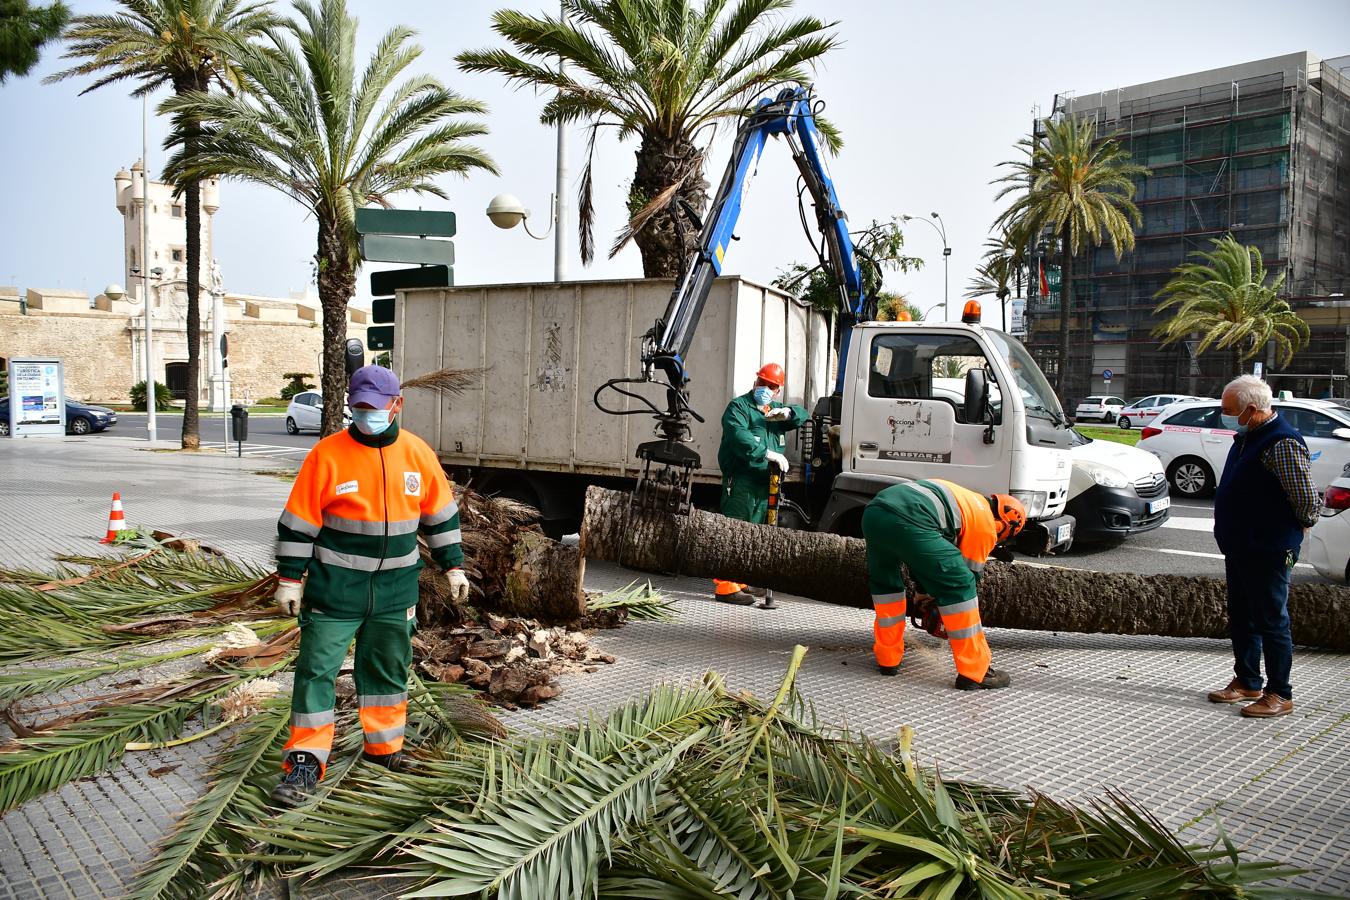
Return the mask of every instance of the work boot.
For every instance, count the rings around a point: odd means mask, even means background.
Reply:
[[[1256,702],[1244,706],[1241,710],[1241,715],[1245,717],[1268,718],[1283,716],[1292,713],[1294,706],[1292,700],[1283,698],[1273,692],[1265,691]]]
[[[1011,679],[1008,673],[990,667],[981,681],[977,681],[966,676],[958,674],[955,683],[955,688],[963,690],[992,689],[1010,687]]]
[[[381,766],[394,772],[405,772],[408,768],[408,762],[401,750],[388,754],[378,754],[362,753],[362,759],[366,762]]]
[[[1262,697],[1263,691],[1244,689],[1235,677],[1224,689],[1210,692],[1206,695],[1209,701],[1215,703],[1234,703],[1245,700],[1255,700]]]
[[[714,595],[715,600],[723,603],[746,606],[753,605],[756,601],[756,597],[750,593],[743,590],[734,593],[722,595]]]
[[[886,676],[897,676],[899,669],[899,665],[889,666],[878,664],[878,670],[881,675]]]
[[[271,793],[271,800],[278,805],[292,808],[300,806],[307,802],[315,792],[321,774],[320,763],[311,753],[296,751],[288,754],[289,769]]]

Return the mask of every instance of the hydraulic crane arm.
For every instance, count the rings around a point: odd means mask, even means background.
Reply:
[[[689,373],[684,362],[715,278],[720,275],[749,186],[770,136],[785,139],[813,203],[824,246],[822,263],[839,284],[843,340],[841,353],[846,353],[852,324],[865,316],[865,301],[856,250],[824,161],[821,135],[815,121],[812,95],[803,86],[783,89],[774,99],[762,98],[737,132],[732,154],[702,229],[698,249],[674,291],[664,313],[643,337],[641,356],[643,373],[640,379],[613,379],[596,391],[596,406],[613,414],[654,414],[661,439],[639,445],[636,455],[646,463],[635,498],[643,504],[687,512],[690,507],[691,474],[701,465],[699,455],[688,447],[691,417],[703,421],[688,403]],[[619,387],[620,383],[663,383],[668,397],[665,411],[642,396]],[[607,387],[645,403],[646,409],[623,411],[604,408],[598,397]]]

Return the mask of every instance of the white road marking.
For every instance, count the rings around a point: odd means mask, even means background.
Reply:
[[[1152,548],[1159,552],[1194,557],[1206,558],[1220,560],[1224,559],[1223,554],[1178,549],[1160,548]],[[1315,568],[1312,564],[1299,562],[1295,564],[1295,568]]]
[[[1198,532],[1213,532],[1214,520],[1210,518],[1186,517],[1170,517],[1159,527]]]

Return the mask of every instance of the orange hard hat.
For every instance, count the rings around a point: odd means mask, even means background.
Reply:
[[[780,389],[784,385],[785,381],[784,371],[781,365],[774,363],[767,363],[761,367],[757,374],[757,379]]]
[[[1022,529],[1026,522],[1026,513],[1023,504],[1017,499],[1009,495],[997,493],[990,495],[990,503],[996,519],[998,541],[1001,543],[1015,537]]]

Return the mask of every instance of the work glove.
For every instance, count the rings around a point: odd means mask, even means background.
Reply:
[[[284,578],[279,578],[274,597],[279,607],[286,616],[297,616],[300,609],[303,590],[301,581]]]
[[[452,602],[457,603],[463,603],[468,600],[470,588],[469,580],[461,568],[454,568],[447,571],[446,574]]]
[[[786,406],[770,409],[765,415],[766,420],[773,422],[783,422],[790,421],[794,415],[792,409]]]
[[[789,469],[789,463],[787,459],[783,454],[771,450],[766,452],[765,456],[768,463],[778,468],[781,474],[786,474]]]

